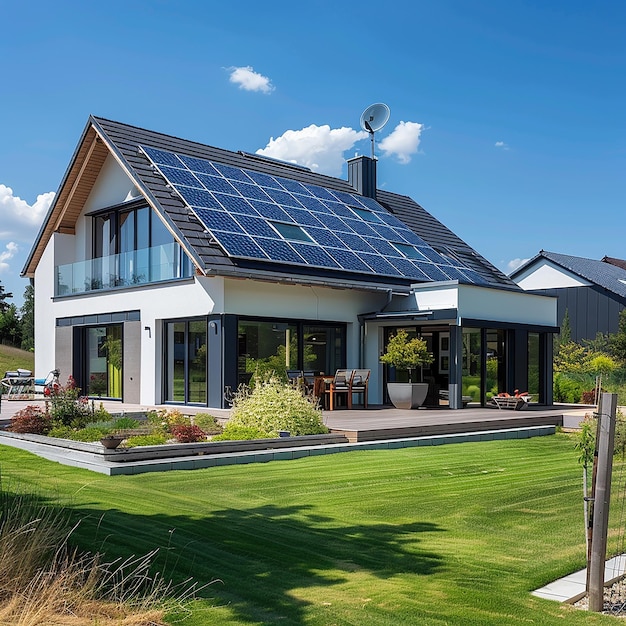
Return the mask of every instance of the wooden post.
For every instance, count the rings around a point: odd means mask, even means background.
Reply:
[[[612,469],[617,401],[617,394],[603,393],[598,417],[599,421],[598,440],[597,444],[598,458],[593,511],[593,528],[588,580],[589,602],[589,610],[599,612],[603,610],[604,571],[605,567]]]

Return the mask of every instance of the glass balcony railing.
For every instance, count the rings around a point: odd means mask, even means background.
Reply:
[[[192,273],[191,263],[178,244],[174,243],[143,249],[57,266],[56,271],[55,296],[62,296],[158,282],[180,278],[190,277]]]

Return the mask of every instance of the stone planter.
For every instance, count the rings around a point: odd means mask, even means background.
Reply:
[[[425,401],[428,391],[428,383],[401,383],[396,382],[392,383],[387,383],[387,389],[389,397],[395,408],[402,409],[414,409],[420,407]]]

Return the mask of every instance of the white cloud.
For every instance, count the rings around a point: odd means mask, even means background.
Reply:
[[[248,91],[259,91],[263,93],[269,94],[275,89],[269,78],[259,73],[255,72],[251,66],[246,66],[242,67],[232,67],[227,69],[230,71],[230,82],[239,85],[239,88]]]
[[[0,211],[2,218],[0,225],[0,239],[15,239],[22,242],[32,243],[55,195],[54,191],[39,195],[33,205],[29,205],[26,201],[15,195],[10,187],[0,184]]]
[[[508,145],[505,142],[501,141],[496,141],[494,145],[496,147],[506,151],[510,149]]]
[[[0,274],[11,276],[19,272],[25,260],[26,253],[30,248],[52,201],[55,195],[54,191],[39,195],[34,203],[30,205],[24,200],[14,194],[10,187],[0,184],[0,214],[3,218],[0,222],[0,239],[1,243],[8,242],[0,253]],[[7,284],[7,290],[17,294],[22,289],[22,285],[13,285]],[[26,245],[18,245],[22,243]]]
[[[8,272],[10,265],[8,262],[20,251],[19,246],[15,242],[11,241],[6,245],[5,250],[6,251],[0,252],[0,274]]]
[[[509,261],[506,265],[506,273],[509,275],[517,269],[529,261],[529,258],[523,259],[517,258]]]
[[[418,153],[421,133],[424,129],[424,125],[419,123],[401,121],[392,132],[391,134],[387,136],[378,144],[378,148],[383,151],[384,156],[395,156],[401,164],[408,164],[411,160],[411,155]]]
[[[343,153],[353,147],[356,142],[367,137],[368,133],[346,127],[331,129],[329,125],[318,126],[313,124],[308,127],[298,130],[288,130],[276,139],[271,138],[266,147],[258,150],[257,154],[303,165],[317,172],[335,176],[339,176],[345,159]]]

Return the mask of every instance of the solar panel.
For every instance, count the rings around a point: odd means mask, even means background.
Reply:
[[[290,244],[285,241],[267,238],[260,238],[256,240],[258,244],[267,254],[272,259],[284,262],[300,264],[305,264],[304,259],[298,255],[290,245]]]
[[[229,232],[214,232],[213,236],[224,249],[230,250],[232,254],[241,257],[246,258],[263,259],[268,260],[269,258],[250,235],[246,235]]]
[[[333,258],[322,248],[318,246],[305,243],[293,242],[292,245],[296,250],[309,264],[314,266],[338,268],[339,266]]]
[[[154,167],[196,215],[211,236],[229,257],[338,270],[346,272],[423,281],[438,281],[453,278],[463,282],[485,282],[478,273],[437,252],[374,199],[263,173],[153,148],[141,146],[142,150]]]

